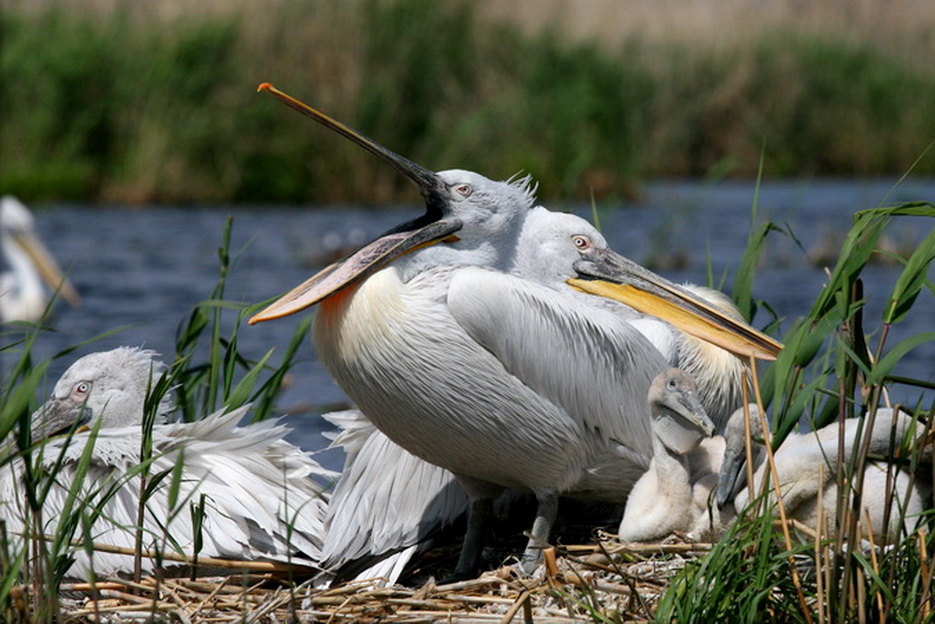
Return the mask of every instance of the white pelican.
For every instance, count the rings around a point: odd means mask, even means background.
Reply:
[[[528,179],[497,183],[472,172],[457,170],[434,173],[400,156],[267,85],[261,85],[285,103],[380,156],[416,182],[425,198],[427,213],[372,242],[341,263],[330,266],[252,318],[252,323],[288,315],[320,302],[313,338],[321,361],[375,426],[404,449],[455,474],[472,499],[468,530],[454,576],[468,576],[476,572],[492,499],[505,488],[533,492],[539,507],[521,567],[527,573],[537,565],[563,492],[620,502],[647,467],[651,445],[646,393],[653,377],[667,366],[663,357],[639,331],[604,308],[581,305],[579,298],[503,272],[513,264],[521,228],[534,200]],[[679,309],[681,326],[739,352],[774,358],[777,344],[655,275],[589,240],[576,240],[576,287],[594,294],[626,298],[618,291],[638,291],[646,299],[668,301],[663,317]]]
[[[743,402],[743,372],[747,366],[744,360],[727,350],[614,300],[588,295],[579,298],[582,306],[607,308],[638,329],[664,357],[670,365],[690,373],[697,383],[699,395],[707,415],[715,425],[718,432],[723,432],[729,418]],[[512,274],[532,280],[560,291],[569,291],[569,281],[578,278],[573,264],[579,258],[576,245],[589,245],[594,249],[607,249],[607,243],[601,234],[585,220],[574,215],[552,212],[542,207],[535,207],[529,211],[524,223],[513,264],[509,270]],[[715,289],[684,283],[680,288],[729,317],[743,324],[743,317],[728,296]],[[570,289],[583,295],[577,287]]]
[[[328,507],[329,528],[324,546],[323,567],[357,575],[358,580],[382,578],[392,585],[417,547],[467,510],[467,499],[449,471],[420,460],[392,442],[357,410],[324,415],[341,430],[334,443],[346,450],[345,466]],[[740,360],[731,354],[686,335],[655,319],[648,318],[617,302],[591,296],[569,287],[564,281],[575,275],[572,267],[582,240],[587,238],[593,245],[606,246],[603,237],[586,221],[574,215],[555,213],[538,206],[530,211],[524,223],[511,272],[576,297],[581,307],[601,307],[638,328],[672,363],[692,363],[693,369],[707,375],[705,388],[714,390],[701,401],[716,409],[722,406],[720,388],[740,388]],[[729,310],[733,307],[719,292],[698,288],[699,293]]]
[[[876,413],[871,431],[860,431],[865,425],[865,419],[854,418],[845,420],[843,434],[839,423],[832,423],[816,431],[790,434],[775,452],[774,459],[784,506],[788,516],[814,528],[819,514],[818,496],[821,491],[823,502],[822,513],[833,532],[836,526],[837,486],[835,477],[838,461],[849,462],[865,436],[869,436],[869,457],[883,458],[868,462],[862,476],[863,482],[862,507],[869,515],[873,534],[878,540],[884,538],[895,539],[909,530],[925,508],[924,502],[929,495],[928,487],[887,459],[900,450],[905,440],[920,440],[923,425],[904,412],[895,413],[889,408],[879,408]],[[726,446],[717,493],[720,505],[733,506],[738,514],[748,503],[748,488],[736,485],[746,462],[744,416],[742,407],[730,419],[726,436]],[[767,469],[761,424],[758,408],[750,404],[751,436],[761,442],[753,442],[755,492],[761,492]],[[771,480],[766,486],[771,501],[775,501]],[[883,520],[888,515],[888,526]]]
[[[152,434],[151,480],[163,471],[170,471],[146,502],[142,525],[144,550],[194,555],[195,531],[190,506],[204,498],[203,545],[198,556],[242,560],[290,561],[298,565],[315,566],[320,556],[326,500],[314,478],[330,479],[335,476],[299,449],[281,439],[287,428],[270,421],[238,427],[248,405],[225,414],[223,410],[193,423],[164,423],[170,405],[162,400]],[[86,444],[94,443],[91,462],[82,487],[79,507],[93,519],[90,535],[93,542],[133,550],[140,503],[140,474],[134,469],[141,463],[142,417],[149,384],[157,381],[164,368],[152,351],[123,347],[111,351],[90,354],[74,362],[56,384],[51,397],[35,414],[34,431],[50,432],[85,418],[101,422],[96,440],[90,431],[52,438],[33,452],[33,459],[41,451],[41,465],[55,473],[55,481],[42,508],[42,532],[53,535]],[[21,459],[0,468],[0,515],[10,533],[21,533],[29,516],[24,504]],[[77,546],[69,576],[109,575],[133,570],[132,556],[99,551],[89,558],[83,548]],[[170,517],[169,496],[171,470],[183,462],[176,514]],[[143,557],[143,570],[153,570],[155,562]],[[99,507],[101,513],[95,520],[90,514]]]
[[[698,447],[702,439],[714,435],[714,425],[707,416],[698,396],[698,387],[691,375],[679,369],[669,369],[656,377],[650,388],[648,398],[651,412],[654,454],[648,470],[634,486],[628,498],[619,530],[619,538],[628,541],[646,541],[666,536],[675,531],[689,531],[694,523],[691,475],[687,455]]]
[[[0,274],[0,321],[21,321],[38,322],[45,314],[49,299],[43,284],[54,290],[58,289],[62,296],[71,306],[80,304],[80,297],[72,285],[63,275],[57,264],[37,235],[34,218],[28,209],[14,197],[5,194],[0,200],[0,245],[8,270]]]

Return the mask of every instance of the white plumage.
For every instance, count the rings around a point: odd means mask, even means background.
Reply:
[[[649,391],[648,400],[651,411],[654,454],[648,470],[634,486],[628,498],[618,536],[625,541],[647,541],[663,537],[675,531],[685,532],[692,528],[693,508],[691,475],[687,455],[696,449],[703,439],[714,434],[714,425],[707,416],[698,396],[698,387],[691,375],[678,369],[670,369],[656,377]]]
[[[344,447],[348,454],[344,471],[329,506],[330,529],[326,539],[324,566],[337,567],[360,558],[359,570],[368,562],[379,562],[357,574],[359,579],[382,577],[393,583],[418,544],[422,544],[441,527],[452,522],[469,507],[451,472],[419,459],[392,442],[357,411],[325,416],[343,429],[334,444]],[[607,246],[602,236],[589,223],[573,215],[555,213],[539,207],[531,209],[525,221],[510,272],[560,293],[558,301],[565,301],[565,308],[578,307],[584,315],[594,315],[587,322],[601,325],[608,340],[629,341],[633,328],[657,345],[658,354],[649,351],[643,366],[646,370],[663,370],[665,360],[695,363],[708,356],[728,362],[727,367],[700,363],[694,369],[707,374],[704,388],[740,387],[740,360],[715,346],[706,350],[700,342],[663,322],[638,313],[619,303],[569,289],[564,281],[575,274],[573,264],[578,255],[577,237],[585,237],[593,246]],[[491,307],[507,297],[518,280],[478,269],[480,287],[464,288],[480,299],[475,305],[465,307],[479,315],[477,323],[492,322],[483,334],[517,338],[516,347],[531,349],[528,359],[534,359],[539,345],[517,339],[525,334],[547,335],[548,329],[527,325],[522,310],[517,314],[497,314]],[[619,382],[622,395],[641,391],[627,386],[628,380],[596,357],[597,364],[586,362],[562,372],[568,382],[557,386],[551,378],[530,381],[548,393],[567,387],[572,393],[598,382],[598,396]],[[582,406],[592,405],[596,421],[602,409],[614,414],[614,409],[590,398],[582,398]],[[396,306],[388,306],[383,313],[395,317]],[[507,295],[493,298],[491,292],[501,288]],[[710,400],[703,402],[718,408],[724,401]],[[566,333],[572,340],[576,328],[567,327]],[[495,353],[507,352],[508,347],[496,347]],[[593,474],[600,474],[601,465],[593,466]],[[358,340],[353,345],[367,345],[367,340]],[[685,348],[695,349],[686,358]],[[604,471],[614,477],[612,467]],[[545,311],[561,317],[548,307]],[[575,394],[565,400],[576,401]]]
[[[489,517],[489,501],[505,488],[534,492],[541,504],[533,534],[539,539],[547,538],[557,505],[557,494],[567,492],[620,502],[649,463],[648,411],[644,399],[650,380],[666,363],[640,333],[608,311],[587,309],[576,297],[482,266],[469,266],[495,250],[485,235],[478,247],[465,252],[466,267],[444,259],[458,251],[434,246],[407,255],[362,283],[351,295],[326,300],[316,319],[314,335],[320,358],[369,419],[389,437],[409,452],[456,474],[473,499],[485,507],[474,513]],[[530,200],[524,187],[488,181],[475,174],[457,171],[440,174],[452,188],[469,184],[479,196],[495,197],[500,219],[496,230],[502,237],[508,209],[526,211]],[[525,558],[530,566],[538,560],[538,543],[531,543]]]
[[[262,86],[277,98],[389,162],[418,185],[426,201],[427,214],[397,228],[303,283],[251,319],[251,323],[287,315],[321,302],[312,336],[321,361],[368,418],[384,434],[408,452],[454,473],[472,499],[468,528],[455,576],[475,573],[493,498],[505,488],[534,493],[539,505],[521,567],[529,573],[538,563],[557,511],[557,495],[565,493],[620,502],[648,466],[651,443],[646,393],[652,378],[666,367],[665,359],[640,331],[607,308],[583,304],[581,294],[562,291],[508,273],[517,260],[519,238],[535,201],[529,178],[498,183],[470,171],[455,170],[433,173],[269,86]],[[579,278],[623,281],[637,274],[641,285],[666,282],[606,249],[601,237],[573,236],[564,240],[572,248],[567,263]],[[734,323],[719,335],[736,335],[741,325],[699,305],[685,315],[685,302],[697,300],[668,282],[650,295],[654,300],[665,299],[687,317],[709,314],[709,326]],[[620,288],[599,286],[600,294]],[[579,279],[582,291],[594,285]],[[749,343],[755,329],[740,342]]]
[[[372,579],[381,584],[395,584],[413,555],[431,538],[466,512],[469,504],[468,497],[451,472],[415,457],[391,441],[356,409],[322,415],[341,430],[331,446],[343,448],[346,454],[344,468],[329,502],[321,564],[324,569],[340,573],[341,578]]]
[[[865,437],[869,438],[870,459],[862,475],[853,475],[863,479],[862,507],[869,515],[873,533],[877,539],[893,539],[912,529],[925,507],[925,502],[930,494],[928,486],[918,479],[914,479],[895,462],[888,461],[905,441],[919,442],[924,427],[906,413],[888,408],[879,408],[876,413],[872,430],[865,430],[867,418],[846,419],[842,430],[839,423],[832,423],[816,431],[790,434],[773,455],[784,507],[788,516],[814,528],[819,514],[818,497],[820,491],[824,504],[821,514],[834,532],[836,524],[837,487],[835,478],[838,461],[850,462]],[[726,448],[718,489],[718,498],[738,513],[747,506],[748,490],[735,484],[745,461],[744,413],[741,408],[730,418],[725,441]],[[772,481],[765,484],[767,465],[762,443],[754,442],[754,492],[759,493],[765,485],[771,504],[775,501]],[[755,405],[749,405],[752,437],[762,440],[759,412]],[[706,518],[702,518],[698,526],[705,528]],[[888,516],[888,524],[884,523],[884,516]]]
[[[329,480],[335,477],[305,453],[282,439],[288,428],[271,421],[239,427],[248,405],[225,414],[223,410],[194,423],[164,423],[170,405],[164,401],[152,433],[153,460],[148,470],[150,477],[169,471],[146,503],[143,524],[143,549],[193,555],[195,535],[190,507],[205,496],[204,544],[199,556],[244,560],[290,561],[301,565],[316,565],[320,556],[326,500],[316,479]],[[76,361],[56,384],[52,397],[34,416],[50,432],[83,416],[101,422],[88,471],[83,484],[81,508],[86,512],[99,508],[100,516],[90,527],[93,542],[133,549],[135,541],[140,493],[139,465],[141,454],[143,403],[150,380],[155,383],[164,368],[150,351],[123,347],[112,351],[92,354]],[[62,459],[42,512],[44,533],[54,533],[67,493],[75,478],[79,458],[92,437],[91,430],[69,437],[55,437],[41,447],[41,464],[50,470]],[[3,466],[0,476],[0,514],[10,532],[22,532],[25,518],[21,459]],[[91,569],[100,576],[132,570],[133,560],[130,556],[96,551],[90,559],[79,546],[69,576],[86,577]],[[183,461],[176,513],[170,517],[169,490],[171,471]],[[152,570],[154,561],[143,558],[143,570]]]

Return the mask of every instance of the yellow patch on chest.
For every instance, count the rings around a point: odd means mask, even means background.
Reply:
[[[346,289],[329,297],[321,303],[315,324],[314,339],[319,354],[324,358],[352,361],[398,337],[400,320],[407,314],[408,307],[405,301],[406,285],[399,280],[397,272],[391,267],[378,272],[366,280],[359,287]]]

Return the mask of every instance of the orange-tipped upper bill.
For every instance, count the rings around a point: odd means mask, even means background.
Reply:
[[[250,324],[283,317],[302,310],[359,281],[403,254],[451,237],[462,226],[459,220],[447,218],[446,186],[434,172],[413,162],[302,102],[280,91],[268,83],[262,83],[257,90],[267,92],[291,108],[323,125],[389,163],[413,181],[418,187],[426,202],[426,213],[421,217],[393,229],[340,262],[329,266],[287,293],[249,320]]]

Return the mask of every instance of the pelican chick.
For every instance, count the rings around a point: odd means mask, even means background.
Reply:
[[[326,500],[315,480],[335,478],[307,454],[283,440],[287,428],[271,421],[238,427],[249,406],[215,413],[192,423],[167,423],[164,418],[171,410],[168,400],[162,399],[152,431],[152,462],[147,469],[151,479],[182,466],[176,508],[170,508],[170,475],[162,479],[146,501],[142,521],[143,549],[194,555],[197,529],[189,506],[204,503],[201,556],[229,559],[279,561],[315,567],[320,556]],[[80,505],[91,520],[90,537],[93,542],[133,550],[140,519],[142,420],[148,391],[165,369],[152,351],[125,347],[85,356],[72,364],[57,382],[49,400],[34,414],[33,430],[51,434],[80,420],[90,422],[91,431],[50,438],[41,447],[40,464],[54,473],[54,481],[42,506],[43,533],[54,534],[87,444],[93,444],[90,464],[80,489]],[[11,533],[21,533],[29,524],[21,477],[21,459],[4,465],[0,474],[0,515]],[[132,571],[134,557],[99,551],[90,556],[79,546],[71,555],[76,559],[68,574],[75,578]],[[150,572],[156,565],[153,560],[143,557],[143,569]]]
[[[9,268],[0,275],[0,321],[20,321],[37,322],[44,316],[50,299],[43,284],[53,290],[58,290],[69,305],[76,306],[80,304],[80,296],[61,271],[54,259],[37,234],[35,220],[28,208],[13,196],[5,195],[0,200],[0,249]]]
[[[649,468],[634,486],[628,498],[618,533],[621,539],[627,541],[647,541],[666,536],[672,532],[690,530],[693,520],[692,487],[687,455],[695,449],[703,439],[714,435],[714,425],[706,415],[699,399],[697,384],[689,374],[679,369],[670,369],[655,377],[648,394],[651,416],[653,455]]]
[[[861,477],[863,481],[862,500],[863,510],[868,513],[874,537],[879,540],[896,538],[907,531],[925,508],[925,501],[929,495],[928,488],[894,463],[887,461],[918,428],[921,434],[921,426],[909,415],[901,411],[895,414],[891,408],[879,408],[876,413],[872,431],[862,431],[865,419],[858,418],[846,419],[843,430],[837,421],[813,432],[792,432],[774,453],[774,460],[784,507],[789,516],[815,529],[820,512],[827,520],[833,532],[836,526],[837,496],[836,467],[839,461],[848,462],[861,443],[864,436],[869,436],[869,458],[882,457],[867,463]],[[717,496],[720,506],[732,506],[737,513],[743,511],[748,502],[748,489],[742,486],[745,479],[740,478],[746,460],[744,410],[740,408],[729,420]],[[768,477],[761,421],[757,406],[752,403],[749,407],[754,469],[754,493],[767,488],[770,503],[775,502],[772,482],[763,484]],[[823,500],[823,509],[818,508],[819,491]]]
[[[743,385],[744,374],[748,367],[747,361],[720,347],[679,330],[675,330],[675,356],[669,361],[673,366],[686,371],[696,380],[700,399],[707,415],[714,424],[718,433],[724,433],[730,416],[744,403]],[[743,323],[743,316],[730,298],[720,291],[709,287],[686,283],[682,288],[721,311],[728,316]]]

